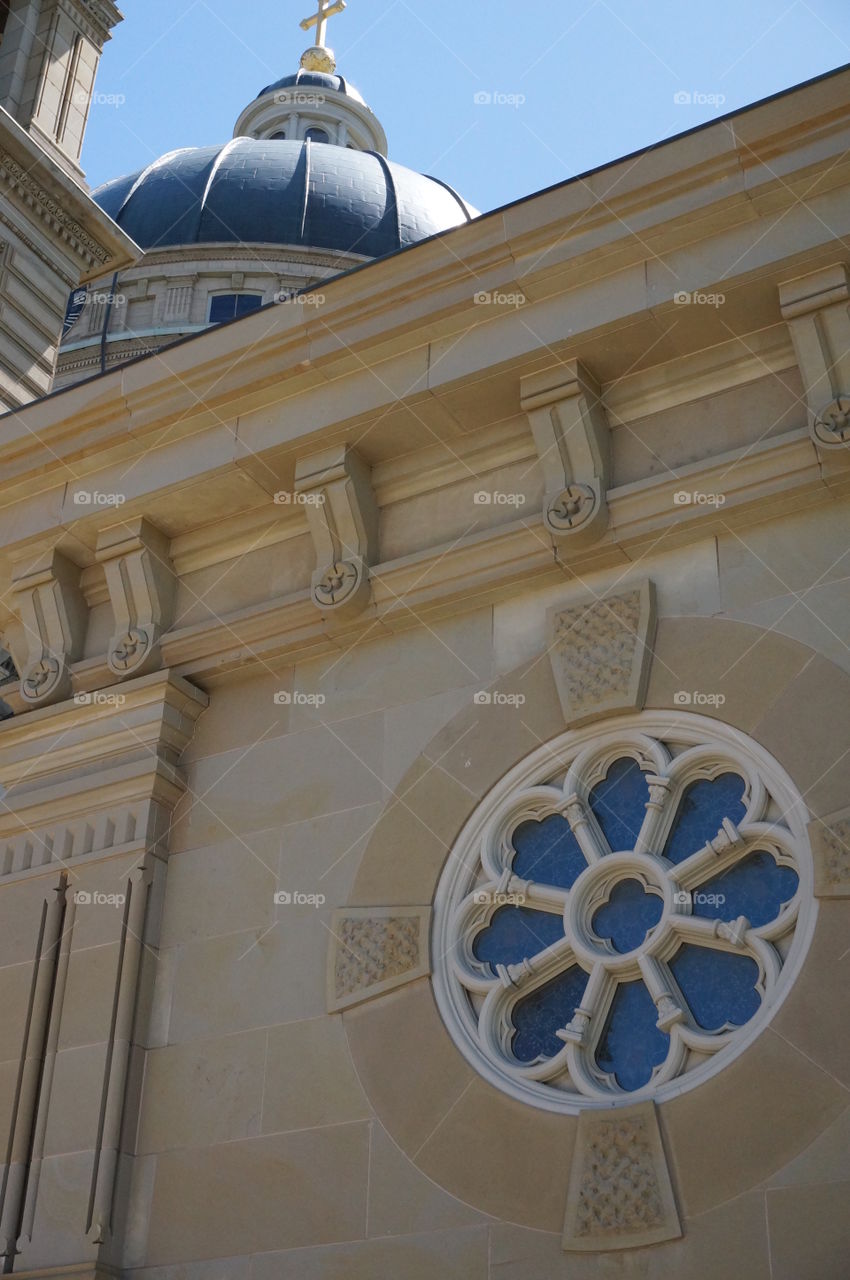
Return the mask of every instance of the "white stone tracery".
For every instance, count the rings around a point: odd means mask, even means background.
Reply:
[[[686,712],[645,712],[563,735],[522,762],[487,796],[462,833],[444,871],[435,900],[433,963],[435,994],[444,1019],[465,1056],[491,1082],[516,1097],[551,1110],[574,1112],[585,1107],[631,1104],[648,1097],[664,1098],[691,1087],[735,1057],[763,1027],[789,986],[807,948],[815,913],[806,808],[789,778],[757,744],[729,726]],[[667,964],[684,942],[750,957],[758,967],[759,1010],[745,1025],[708,1032],[699,1027]],[[643,980],[657,1008],[657,1026],[670,1036],[670,1049],[644,1089],[627,1092],[597,1064],[595,1055],[619,981]],[[744,916],[730,922],[692,915],[691,893],[757,850],[766,851],[800,877],[796,893],[773,921],[756,928]],[[585,991],[572,1019],[555,1033],[564,1045],[554,1056],[523,1063],[512,1054],[513,1010],[529,995],[576,964],[588,975]],[[730,772],[743,777],[745,814],[738,825],[727,819],[706,845],[676,865],[661,856],[684,794],[691,783]],[[522,823],[558,814],[566,818],[588,864],[570,889],[526,880],[513,873],[513,834]],[[491,966],[474,955],[474,941],[502,904],[516,904],[564,916],[564,937],[516,964]],[[646,811],[634,849],[609,851],[588,799],[616,759],[635,759],[649,781]],[[617,884],[633,879],[662,901],[662,915],[638,947],[623,954],[593,932],[592,921]]]

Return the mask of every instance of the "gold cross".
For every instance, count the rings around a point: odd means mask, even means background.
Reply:
[[[332,3],[328,0],[317,0],[318,6],[318,14],[301,21],[300,26],[306,31],[315,25],[316,29],[316,39],[315,43],[317,47],[326,47],[326,37],[328,18],[342,12],[346,7],[346,0],[336,0]]]

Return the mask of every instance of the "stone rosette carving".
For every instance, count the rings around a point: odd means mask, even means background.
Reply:
[[[656,621],[653,583],[647,580],[637,587],[550,611],[547,621],[547,645],[565,717],[569,725],[575,726],[592,718],[640,709],[644,701]]]
[[[65,681],[67,674],[66,664],[49,654],[45,654],[37,661],[28,666],[24,672],[21,683],[21,694],[26,703],[37,704],[48,701],[58,686]]]
[[[347,604],[351,607],[356,604],[358,608],[368,602],[369,590],[368,571],[363,563],[347,560],[335,562],[327,568],[314,586],[314,599],[317,606],[323,609],[334,609]]]
[[[850,397],[840,396],[831,402],[815,416],[813,427],[814,436],[818,443],[826,447],[838,447],[850,444]]]
[[[682,1232],[654,1105],[649,1102],[612,1112],[584,1112],[580,1117],[566,1210],[562,1247],[568,1251],[602,1251],[643,1246],[681,1237]]]
[[[429,907],[382,907],[350,907],[337,910],[331,922],[331,938],[328,966],[327,1001],[329,1012],[334,1012],[362,1002],[429,973],[428,937],[430,913]]]
[[[123,674],[130,673],[136,668],[142,666],[153,645],[153,637],[150,630],[136,627],[131,629],[113,643],[109,655],[109,664],[112,669]]]
[[[818,897],[850,897],[850,808],[824,820],[816,819],[808,827],[815,867],[815,892]]]
[[[588,484],[575,483],[568,486],[547,503],[544,515],[544,521],[549,529],[555,534],[568,534],[578,529],[593,518],[600,504],[600,495],[598,489]]]

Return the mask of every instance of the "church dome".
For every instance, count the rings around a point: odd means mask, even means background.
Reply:
[[[92,192],[95,200],[143,250],[226,243],[287,245],[357,254],[369,259],[382,256],[469,221],[478,214],[448,185],[391,162],[379,154],[320,142],[241,137],[222,145],[174,150],[136,173],[110,181]],[[301,77],[341,82],[342,77],[300,72]]]
[[[307,71],[301,67],[296,73],[287,75],[262,89],[256,98],[260,99],[271,93],[289,89],[319,89],[341,93],[359,103],[365,105],[365,101],[359,91],[341,75]]]

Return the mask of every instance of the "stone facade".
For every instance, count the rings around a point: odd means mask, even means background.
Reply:
[[[850,447],[843,443],[840,402],[850,391],[821,336],[844,331],[850,78],[844,71],[631,159],[328,282],[320,319],[280,306],[197,336],[161,360],[138,361],[9,416],[0,443],[0,624],[21,678],[0,689],[14,716],[0,725],[0,1150],[8,1153],[0,1218],[1,1247],[18,1276],[130,1276],[142,1280],[355,1280],[573,1280],[630,1275],[646,1280],[845,1280],[850,1120],[846,747],[850,702],[845,555],[850,529]],[[816,871],[803,962],[768,1024],[722,1071],[661,1101],[566,1114],[521,1102],[491,1085],[460,1052],[435,1004],[429,915],[445,867],[482,798],[523,760],[567,732],[646,711],[672,715],[684,705],[755,740],[804,798]],[[523,307],[476,306],[478,289],[524,295]],[[676,303],[681,290],[723,293],[717,308]]]

